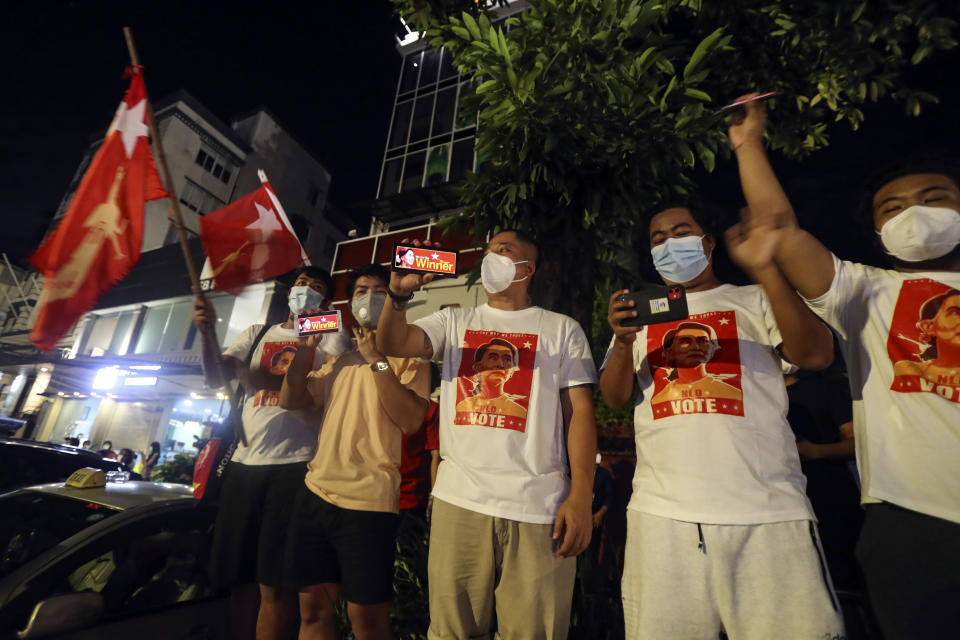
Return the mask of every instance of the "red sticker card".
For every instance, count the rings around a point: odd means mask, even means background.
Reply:
[[[458,252],[454,250],[445,250],[434,247],[418,247],[411,245],[395,244],[393,255],[393,270],[398,271],[406,271],[420,273],[428,273],[453,276],[457,275],[457,264]]]
[[[301,336],[332,332],[338,331],[340,327],[341,317],[340,311],[316,315],[297,317],[298,334]]]
[[[894,366],[894,376],[890,389],[902,393],[933,393],[953,402],[960,403],[960,290],[928,278],[904,280],[898,295],[887,340],[888,355]]]

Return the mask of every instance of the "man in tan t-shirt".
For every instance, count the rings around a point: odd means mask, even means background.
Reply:
[[[317,371],[311,373],[308,360],[320,336],[304,337],[285,375],[279,402],[285,410],[313,406],[324,409],[316,453],[309,465],[303,488],[296,495],[284,563],[300,591],[301,626],[299,638],[336,637],[334,606],[343,593],[355,638],[359,640],[392,638],[388,607],[392,592],[393,563],[398,515],[402,434],[414,433],[421,427],[428,404],[430,376],[428,363],[416,358],[386,358],[376,349],[375,328],[386,297],[389,271],[374,263],[351,271],[347,288],[352,314],[359,326],[354,331],[357,347],[329,360]]]

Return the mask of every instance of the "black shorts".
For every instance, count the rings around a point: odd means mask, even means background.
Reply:
[[[282,572],[282,561],[293,507],[291,497],[303,486],[307,462],[272,465],[247,465],[231,462],[227,467],[220,498],[211,553],[211,580],[218,589],[253,582],[270,586],[284,586],[288,581]]]
[[[328,502],[307,489],[304,483],[296,496],[284,564],[285,574],[291,577],[293,586],[300,587],[324,583],[340,584],[342,596],[346,601],[360,605],[379,604],[391,601],[398,516],[393,513],[343,509]]]

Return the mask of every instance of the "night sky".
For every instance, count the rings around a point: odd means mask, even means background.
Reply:
[[[400,63],[393,31],[398,25],[387,0],[365,0],[356,2],[272,3],[228,2],[26,2],[5,4],[0,42],[4,79],[0,123],[0,214],[4,227],[0,235],[0,249],[14,258],[26,257],[38,244],[90,140],[105,131],[128,83],[121,75],[129,59],[121,27],[132,27],[151,98],[158,99],[180,88],[186,89],[224,121],[266,104],[289,129],[309,146],[333,175],[330,198],[339,207],[374,198]]]
[[[374,197],[400,61],[394,49],[397,24],[387,0],[364,0],[353,2],[285,3],[230,3],[33,2],[7,3],[0,36],[5,91],[0,103],[0,221],[0,249],[19,261],[36,247],[91,137],[104,132],[128,82],[120,76],[128,59],[121,27],[132,26],[152,98],[158,98],[184,87],[225,122],[260,105],[268,105],[291,130],[311,147],[333,176],[330,200],[342,208]],[[942,104],[929,107],[921,118],[907,118],[898,104],[865,107],[866,123],[857,134],[841,123],[832,130],[833,146],[800,163],[774,160],[803,222],[843,256],[865,260],[873,259],[865,234],[852,233],[848,215],[865,177],[882,162],[927,149],[955,149],[960,141],[960,89],[956,81],[960,52],[955,50],[920,66],[908,81],[941,96]],[[739,198],[734,167],[731,162],[710,176],[700,176],[708,191],[734,209]]]

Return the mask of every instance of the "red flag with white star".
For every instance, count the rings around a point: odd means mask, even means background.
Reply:
[[[236,291],[251,283],[260,282],[283,274],[309,261],[277,197],[264,174],[260,172],[262,187],[224,207],[200,218],[200,236],[212,270],[214,290]]]
[[[91,309],[102,294],[126,275],[139,259],[143,232],[143,215],[145,202],[167,196],[159,178],[148,138],[146,92],[142,73],[134,73],[127,91],[100,146],[71,201],[63,219],[28,259],[45,278],[31,337],[33,344],[44,351],[51,350],[83,313]]]

